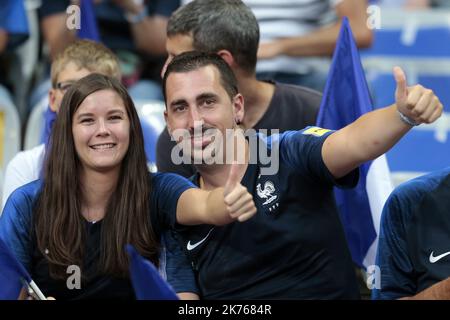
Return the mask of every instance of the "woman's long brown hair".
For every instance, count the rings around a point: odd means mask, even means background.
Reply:
[[[140,253],[157,265],[158,259],[158,242],[151,227],[150,207],[151,182],[147,168],[142,131],[137,113],[133,103],[126,90],[118,80],[99,74],[91,74],[77,82],[64,96],[60,110],[52,132],[44,166],[44,177],[43,186],[37,202],[34,223],[38,249],[47,257],[51,277],[62,279],[67,278],[66,268],[70,265],[79,265],[82,269],[86,243],[86,223],[81,213],[82,198],[80,176],[81,164],[75,148],[72,132],[73,115],[87,96],[99,90],[112,90],[120,96],[125,106],[130,123],[130,136],[128,150],[122,162],[116,189],[109,199],[102,225],[99,268],[100,272],[125,277],[128,273],[128,259],[124,248],[126,243],[132,244]]]

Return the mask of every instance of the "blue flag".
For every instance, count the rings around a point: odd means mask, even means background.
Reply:
[[[25,269],[17,259],[14,254],[8,246],[0,236],[0,300],[16,300],[19,296],[21,290],[23,286],[23,282],[24,280],[29,283],[31,282],[31,277]]]
[[[367,162],[360,166],[360,178],[356,187],[351,190],[343,190],[335,188],[335,196],[339,212],[345,231],[348,243],[354,262],[361,267],[366,267],[375,263],[375,258],[380,217],[383,205],[392,189],[387,163],[384,155],[375,160]],[[317,126],[332,129],[339,129],[351,123],[364,114],[373,110],[371,99],[357,48],[351,30],[348,19],[344,18],[334,53],[317,120]]]
[[[174,291],[166,281],[162,279],[154,265],[149,261],[140,256],[133,246],[127,244],[126,249],[130,258],[130,276],[136,296],[137,300],[178,300],[176,293]]]
[[[99,42],[100,38],[96,20],[93,3],[93,0],[80,0],[80,7],[81,15],[80,28],[77,34],[78,38],[83,39],[87,39]]]

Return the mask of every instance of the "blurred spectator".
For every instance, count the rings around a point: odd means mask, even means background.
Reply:
[[[448,0],[429,0],[432,7],[437,7],[450,8],[450,1]]]
[[[261,35],[261,41],[258,53],[258,62],[257,69],[259,78],[267,78],[289,83],[306,86],[322,91],[326,78],[327,67],[323,68],[323,63],[328,61],[334,50],[335,44],[340,28],[342,17],[348,16],[358,47],[367,47],[371,45],[372,33],[366,26],[367,15],[366,10],[368,4],[366,0],[295,0],[279,2],[264,0],[245,0],[244,2],[252,9],[260,25]]]
[[[0,104],[5,103],[12,104],[12,99],[9,90],[11,90],[12,86],[8,84],[8,68],[9,64],[5,53],[10,52],[27,39],[28,35],[28,24],[23,1],[11,0],[0,0]]]
[[[380,287],[373,290],[372,298],[377,299],[407,299],[426,300],[430,299],[441,300],[450,300],[450,254],[448,242],[450,227],[449,217],[450,199],[450,167],[442,169],[406,182],[393,191],[383,209],[380,231],[380,237],[377,255],[377,264],[380,269]]]
[[[263,0],[242,0],[245,4],[251,8],[259,23],[261,39],[258,54],[257,74],[258,78],[299,85],[309,87],[319,91],[323,90],[327,75],[327,65],[333,53],[336,41],[340,28],[342,17],[348,16],[357,45],[362,48],[370,46],[372,41],[372,32],[366,26],[367,15],[366,10],[368,4],[367,0],[285,0],[281,1]],[[183,4],[192,0],[182,0]]]
[[[123,0],[95,0],[95,15],[97,19],[101,41],[117,55],[120,61],[123,74],[123,81],[127,86],[133,99],[155,99],[162,100],[160,85],[159,71],[163,65],[165,52],[165,33],[168,17],[179,5],[179,0],[159,0],[145,1]],[[49,47],[51,57],[53,57],[75,39],[75,30],[69,30],[65,24],[69,16],[66,12],[67,7],[72,4],[70,0],[42,0],[42,5],[40,9],[41,25],[44,38]]]
[[[166,45],[168,53],[167,64],[176,56],[184,52],[194,50],[217,53],[230,65],[237,79],[239,88],[245,99],[245,116],[239,121],[242,127],[258,130],[268,130],[277,129],[281,132],[289,130],[297,130],[314,124],[320,103],[321,93],[303,87],[267,81],[258,81],[255,72],[259,39],[259,28],[256,18],[250,9],[241,0],[196,0],[178,9],[170,18],[168,24]],[[172,141],[168,131],[164,130],[158,139],[157,152],[157,167],[160,172],[173,172],[188,177],[192,176],[196,171],[193,165],[173,163],[172,153],[176,148],[175,141]]]
[[[408,9],[417,9],[426,8],[430,6],[430,0],[372,0],[371,3],[387,7],[402,7]],[[446,3],[449,0],[445,0]]]

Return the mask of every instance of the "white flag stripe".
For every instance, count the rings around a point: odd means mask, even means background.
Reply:
[[[379,233],[382,209],[386,201],[393,189],[393,186],[387,161],[384,154],[373,161],[369,169],[366,180],[366,188],[372,215],[372,219],[377,236],[369,249],[363,262],[365,267],[375,264],[376,253]]]

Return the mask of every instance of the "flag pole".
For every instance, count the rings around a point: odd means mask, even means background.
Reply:
[[[39,298],[41,300],[47,300],[47,298],[45,296],[33,280],[31,280],[31,282],[29,284],[31,288],[36,294]]]
[[[34,281],[32,279],[29,284],[28,281],[26,279],[22,278],[21,279],[21,280],[24,285],[27,289],[28,292],[27,293],[32,297],[37,300],[47,300],[46,296],[45,296]]]

